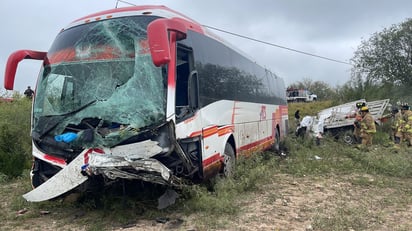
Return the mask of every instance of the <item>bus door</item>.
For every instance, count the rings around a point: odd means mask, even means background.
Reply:
[[[195,69],[193,53],[192,49],[179,43],[177,46],[176,61],[176,78],[175,101],[176,136],[182,149],[197,169],[199,178],[203,178],[202,153],[202,143],[200,130],[202,130],[200,113],[199,108],[199,100],[198,77],[197,72]]]
[[[176,73],[176,84],[175,107],[176,123],[178,123],[194,116],[197,111],[199,107],[198,84],[198,79],[197,72],[194,70],[193,55],[192,49],[189,48],[182,45],[178,45],[177,50]]]

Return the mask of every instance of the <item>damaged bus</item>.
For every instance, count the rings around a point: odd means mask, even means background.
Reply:
[[[33,190],[22,196],[27,200],[35,202],[52,199],[72,190],[83,188],[91,182],[100,181],[106,183],[122,179],[142,181],[173,186],[194,182],[200,182],[220,174],[226,176],[232,174],[236,157],[271,148],[279,149],[279,143],[287,132],[287,106],[284,82],[281,78],[255,63],[204,27],[187,17],[164,6],[133,6],[99,12],[76,20],[60,31],[48,51],[19,50],[10,55],[6,66],[4,87],[12,91],[18,63],[24,59],[42,60],[42,64],[36,86],[32,109],[32,125],[31,129],[33,164],[31,175]]]

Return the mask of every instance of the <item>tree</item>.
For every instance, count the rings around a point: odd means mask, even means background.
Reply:
[[[353,63],[351,83],[359,88],[360,86],[364,92],[372,92],[376,95],[389,97],[396,100],[402,98],[409,94],[409,90],[412,85],[412,19],[407,19],[406,21],[383,30],[383,31],[374,33],[369,39],[362,42],[351,61]],[[375,92],[376,89],[380,89],[380,92]]]

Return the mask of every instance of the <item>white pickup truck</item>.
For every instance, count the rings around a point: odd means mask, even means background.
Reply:
[[[287,89],[286,94],[288,103],[289,102],[309,102],[316,101],[317,99],[317,95],[313,93],[306,89]]]

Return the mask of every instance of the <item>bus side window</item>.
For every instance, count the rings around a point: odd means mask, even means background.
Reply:
[[[188,106],[188,80],[189,76],[187,64],[182,64],[177,67],[176,90],[176,106]]]
[[[193,96],[192,94],[198,94],[197,87],[197,73],[193,71],[194,64],[193,66],[192,50],[188,48],[179,45],[177,49],[176,80],[176,94],[175,111],[177,120],[182,120],[186,118],[194,112],[194,107],[197,107],[197,103],[193,106],[194,102],[193,97],[197,100],[197,95]],[[195,87],[197,89],[191,89]],[[191,97],[191,99],[188,98]]]

